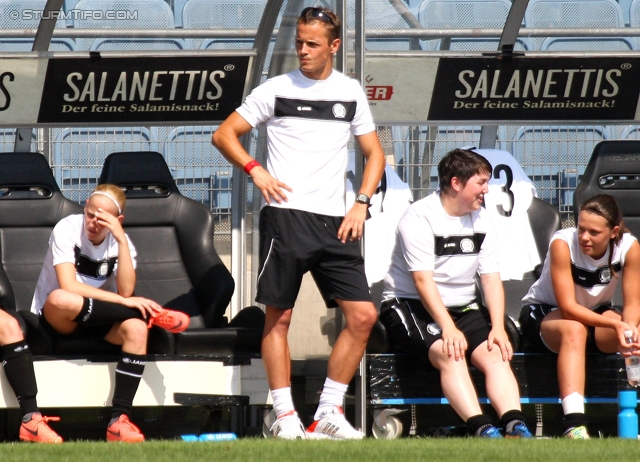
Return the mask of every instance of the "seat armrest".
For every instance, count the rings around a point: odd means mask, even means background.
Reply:
[[[390,349],[388,338],[385,326],[378,320],[373,327],[369,336],[366,349],[367,353],[387,353]]]
[[[258,306],[250,306],[242,309],[228,324],[229,327],[242,327],[255,329],[261,331],[264,329],[265,319],[265,314]]]
[[[149,331],[147,346],[147,354],[156,354],[173,355],[175,352],[175,335],[154,325]]]
[[[26,336],[26,340],[33,355],[48,355],[54,353],[54,342],[51,334],[41,321],[41,317],[29,311],[18,311],[18,315],[22,318],[27,329]]]

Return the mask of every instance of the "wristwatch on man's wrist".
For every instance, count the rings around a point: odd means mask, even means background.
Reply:
[[[360,193],[359,193],[356,197],[355,201],[363,204],[370,205],[370,199],[366,194]]]

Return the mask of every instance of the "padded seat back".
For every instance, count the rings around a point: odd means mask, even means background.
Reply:
[[[574,211],[576,222],[581,205],[588,199],[598,194],[608,194],[616,198],[623,215],[625,224],[634,236],[640,237],[640,140],[621,140],[619,141],[602,141],[595,146],[582,178],[574,193]]]
[[[65,198],[58,187],[47,160],[41,153],[0,153],[0,258],[2,265],[0,269],[0,308],[29,311],[35,287],[47,250],[50,233],[58,221],[71,214],[82,213],[83,209],[80,205]]]
[[[124,212],[124,226],[137,251],[137,277],[136,294],[153,299],[164,306],[188,313],[191,317],[190,329],[206,327],[225,327],[227,320],[224,315],[234,290],[234,280],[216,252],[214,246],[214,217],[204,205],[183,196],[178,190],[163,156],[156,152],[121,152],[111,154],[106,158],[99,182],[116,184],[125,190],[127,202]]]
[[[536,278],[540,276],[545,258],[548,251],[549,245],[552,237],[561,227],[561,217],[557,208],[548,203],[538,198],[534,198],[527,212],[529,220],[536,244],[541,263],[534,270]]]
[[[541,274],[543,265],[549,246],[552,237],[555,232],[561,228],[561,219],[560,214],[556,207],[538,198],[534,197],[527,211],[528,217],[535,241],[538,253],[541,263],[532,271],[524,274],[522,280],[511,280],[503,281],[503,285],[505,293],[505,312],[514,321],[518,319],[520,314],[522,298],[526,295],[530,287],[537,279]],[[519,350],[521,343],[516,331],[512,329],[510,333],[515,350]],[[506,328],[512,328],[508,324]]]

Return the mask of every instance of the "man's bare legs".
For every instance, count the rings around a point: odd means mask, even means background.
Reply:
[[[321,397],[316,417],[325,413],[333,413],[336,406],[342,406],[345,392],[358,367],[365,350],[369,334],[377,318],[377,313],[372,303],[337,300],[346,320],[346,324],[335,343],[329,359],[327,378]],[[292,428],[293,439],[297,433],[297,415],[293,415],[294,411],[290,388],[291,374],[290,352],[287,337],[293,309],[283,309],[267,306],[265,325],[262,343],[262,356],[274,404],[274,410],[279,418],[296,419],[295,425],[289,426],[279,434],[282,438]],[[343,423],[341,431],[332,436],[338,438],[360,438],[364,435]],[[276,422],[273,432],[278,437],[278,432],[286,425]],[[315,423],[308,432],[314,435]],[[342,414],[336,417],[347,423]],[[321,426],[316,430],[320,434]]]

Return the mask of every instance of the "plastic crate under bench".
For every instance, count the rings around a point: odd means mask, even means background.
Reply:
[[[436,369],[425,363],[420,363],[408,355],[396,354],[367,355],[369,376],[368,387],[371,404],[399,405],[406,404],[442,404],[447,402],[441,390],[439,374]],[[556,369],[556,355],[540,353],[516,353],[511,361],[511,365],[519,385],[522,403],[560,403]],[[587,403],[615,403],[617,399],[617,391],[627,385],[623,358],[619,355],[588,354],[587,359],[587,375],[585,399]],[[470,372],[479,397],[483,402],[487,402],[484,375],[472,366]]]

